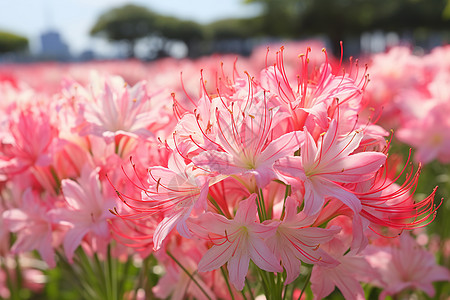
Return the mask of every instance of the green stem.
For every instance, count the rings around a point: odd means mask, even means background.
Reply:
[[[283,295],[283,286],[284,280],[282,274],[283,273],[277,273],[277,295],[279,295],[279,297],[281,300],[284,296]]]
[[[285,205],[287,197],[291,194],[291,187],[290,185],[286,185],[286,187],[285,192],[283,205],[281,217],[279,218],[283,219],[285,214]]]
[[[63,268],[71,278],[69,281],[71,282],[75,282],[78,287],[83,299],[96,299],[101,294],[99,290],[94,290],[94,288],[89,281],[90,278],[88,272],[87,273],[79,258],[77,260],[77,265],[81,270],[81,274],[75,270],[75,266],[71,264],[67,261],[66,257],[58,251],[55,252],[58,258],[58,264],[63,267]]]
[[[140,288],[144,287],[147,292],[147,281],[146,283],[148,268],[148,263],[147,261],[151,258],[147,257],[142,261],[142,265],[139,271],[138,278],[137,282],[136,280],[133,288],[134,292],[133,300],[136,300],[137,298],[138,292]]]
[[[265,205],[263,193],[262,189],[260,188],[258,191],[258,195],[257,199],[258,199],[257,203],[258,207],[258,211],[260,214],[259,218],[261,223],[266,220],[268,219]]]
[[[23,277],[22,270],[20,265],[19,258],[18,256],[15,256],[15,265],[16,275],[15,273],[16,281],[17,291],[19,291],[20,292],[22,288]]]
[[[121,269],[119,274],[121,274],[121,277],[118,282],[119,282],[118,287],[119,285],[118,296],[120,298],[124,298],[122,297],[125,292],[125,288],[124,290],[126,280],[129,274],[130,269],[132,261],[132,260],[129,256],[127,260],[125,263],[126,264],[119,264],[120,267],[121,265]]]
[[[171,259],[180,267],[197,286],[207,298],[211,300],[211,298],[203,288],[184,266],[167,250],[166,252]]]
[[[225,270],[223,266],[222,265],[221,270],[222,274],[224,278],[229,292],[232,299],[233,300],[235,299],[234,294],[230,285],[228,277]]]
[[[102,290],[102,297],[105,297],[105,299],[111,299],[111,294],[110,282],[108,276],[108,268],[106,263],[101,263],[97,254],[98,253],[94,253],[94,264],[96,268],[96,274],[97,280],[101,282],[99,285],[101,290]],[[89,260],[86,261],[89,263]]]
[[[270,300],[271,290],[271,284],[267,277],[267,273],[264,271],[258,268],[257,269],[258,271],[261,278],[261,279],[263,286],[264,292],[268,300],[269,298]]]
[[[122,272],[119,273],[118,266],[117,268],[118,263],[119,263],[117,259],[112,257],[111,253],[110,244],[108,247],[108,257],[111,263],[111,268],[112,268],[111,272],[111,276],[113,292],[114,298],[118,300],[123,298],[121,293],[119,292],[122,290],[121,286],[118,287],[117,283],[119,283],[119,280],[118,275],[122,276],[123,278],[126,274]]]
[[[7,263],[5,260],[3,264],[2,262],[2,268],[5,273],[7,286],[9,290],[10,294],[10,298],[8,299],[15,300],[20,300],[18,293],[17,286],[11,277],[11,273],[8,269]]]
[[[283,291],[283,295],[282,299],[285,300],[286,298],[287,293],[288,285],[285,285]]]
[[[251,299],[254,300],[255,300],[255,298],[252,290],[248,280],[249,279],[245,278],[245,281],[250,294]]]
[[[218,204],[215,200],[211,195],[206,196],[211,203],[217,210],[219,213],[220,214],[228,218],[232,218],[231,217],[229,214],[230,213],[226,214],[225,213]]]
[[[300,296],[299,295],[298,300],[300,300],[306,289],[306,288],[308,285],[309,284],[312,272],[312,270],[311,270],[308,275],[305,281],[305,283],[302,289]]]
[[[60,180],[54,167],[52,166],[51,165],[50,170],[51,174],[56,184],[55,189],[56,194],[60,194],[61,188],[61,180]]]

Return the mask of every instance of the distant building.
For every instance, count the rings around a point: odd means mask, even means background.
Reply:
[[[85,50],[79,55],[77,59],[81,61],[87,61],[94,60],[96,57],[95,52],[92,50]]]
[[[50,30],[40,35],[41,45],[41,51],[40,56],[45,59],[64,60],[68,60],[71,56],[68,45],[64,43],[60,36],[59,32]]]

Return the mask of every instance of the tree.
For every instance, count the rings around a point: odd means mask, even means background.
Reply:
[[[208,25],[208,34],[210,38],[218,40],[225,39],[245,39],[263,35],[262,21],[262,17],[254,17],[256,18],[236,19],[233,18],[229,19],[224,19],[213,22]]]
[[[103,37],[111,41],[125,41],[128,45],[128,53],[130,57],[135,57],[134,49],[136,42],[141,38],[154,34],[156,30],[156,20],[158,15],[145,7],[130,4],[121,7],[112,9],[101,15],[96,23],[92,28],[90,32],[91,36],[98,36]]]
[[[265,33],[270,36],[298,38],[318,34],[324,34],[330,39],[333,54],[340,55],[339,42],[349,36],[358,36],[363,32],[375,30],[397,31],[404,30],[414,31],[419,28],[423,30],[448,30],[450,23],[450,0],[319,0],[244,0],[245,3],[259,3],[262,7],[263,28]]]
[[[199,24],[193,21],[181,20],[174,17],[159,15],[156,21],[156,27],[157,35],[163,40],[163,44],[169,44],[167,43],[174,40],[184,42],[188,48],[189,56],[194,57],[198,55],[193,50],[196,43],[205,39],[204,28]],[[164,45],[162,50],[166,50]]]
[[[112,9],[101,15],[96,23],[92,28],[90,32],[92,36],[98,36],[106,38],[110,41],[125,41],[128,45],[130,58],[135,56],[134,52],[136,43],[143,38],[152,37],[156,39],[160,45],[157,52],[164,56],[168,42],[175,40],[184,42],[188,47],[194,42],[204,38],[203,27],[196,22],[177,19],[177,18],[158,14],[150,10],[145,7],[133,5],[126,5],[121,7]]]
[[[22,36],[7,32],[1,31],[0,32],[0,53],[14,52],[19,51],[23,51],[28,49],[28,39]]]
[[[265,33],[265,35],[273,37],[286,37],[291,38],[299,35],[296,31],[301,13],[305,5],[306,1],[292,0],[244,0],[244,3],[258,3],[262,6],[261,21],[261,32]]]

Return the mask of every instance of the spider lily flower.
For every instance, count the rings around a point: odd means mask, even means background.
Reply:
[[[69,179],[62,180],[61,185],[62,190],[67,206],[55,209],[54,214],[55,220],[60,222],[61,224],[69,226],[64,238],[63,244],[66,257],[71,261],[75,251],[85,236],[89,235],[96,245],[106,245],[110,240],[110,233],[109,220],[115,217],[109,213],[109,209],[112,209],[116,203],[115,199],[112,195],[108,195],[101,187],[101,182],[99,181],[98,168],[92,170],[88,165],[84,165],[81,175],[76,181]]]
[[[367,282],[380,279],[379,275],[366,260],[364,256],[358,255],[351,251],[346,253],[348,248],[345,242],[337,237],[327,243],[322,245],[322,248],[330,255],[340,263],[336,266],[327,266],[316,264],[313,267],[311,277],[311,288],[315,299],[323,299],[333,292],[336,286],[340,290],[345,299],[350,299],[365,300],[364,291],[359,281]]]
[[[208,272],[219,268],[226,263],[228,270],[231,283],[239,290],[243,290],[245,278],[247,274],[250,260],[251,260],[261,269],[271,272],[283,272],[278,260],[263,240],[275,234],[276,226],[257,223],[257,219],[256,194],[252,194],[249,198],[240,202],[234,219],[230,220],[221,215],[216,214],[209,212],[203,215],[197,220],[190,221],[190,227],[193,232],[199,236],[211,241],[213,245],[204,255],[200,261],[198,266],[199,272]]]
[[[276,176],[272,166],[277,160],[288,155],[292,155],[300,146],[303,141],[303,132],[298,131],[286,133],[274,139],[274,127],[287,116],[276,108],[269,108],[264,94],[262,99],[250,99],[251,102],[242,103],[240,107],[232,102],[231,107],[216,108],[217,132],[217,140],[218,150],[207,150],[192,158],[193,163],[197,166],[225,175],[254,174],[258,187],[264,187]]]
[[[417,185],[421,167],[414,173],[412,166],[406,177],[405,181],[401,186],[395,183],[406,169],[406,165],[402,171],[396,178],[392,179],[387,178],[386,169],[386,165],[377,172],[376,176],[366,182],[357,183],[354,189],[356,196],[361,200],[362,208],[360,215],[371,223],[369,227],[376,232],[381,232],[381,228],[388,228],[400,232],[404,230],[410,230],[426,226],[434,220],[436,212],[442,201],[436,206],[434,199],[437,187],[434,189],[430,195],[419,201],[415,201],[413,198]]]
[[[127,85],[121,77],[116,76],[103,79],[98,79],[97,86],[94,85],[90,94],[88,92],[88,99],[83,102],[83,106],[80,110],[82,115],[79,126],[81,135],[91,134],[105,138],[107,141],[112,142],[116,136],[122,135],[137,138],[139,137],[146,138],[153,136],[153,132],[149,129],[156,129],[162,126],[158,125],[168,123],[168,117],[162,111],[158,105],[164,105],[164,100],[158,104],[154,104],[146,89],[146,84],[142,81],[131,87]]]
[[[317,145],[313,138],[305,127],[305,141],[301,148],[301,157],[288,157],[280,159],[275,168],[281,173],[283,181],[289,184],[296,184],[300,181],[303,183],[305,191],[304,200],[305,206],[303,211],[309,215],[317,214],[322,208],[326,197],[334,197],[342,202],[356,213],[362,210],[361,201],[357,198],[353,192],[342,186],[342,183],[353,183],[367,180],[375,175],[375,174],[385,162],[386,155],[378,152],[365,152],[353,153],[358,147],[363,135],[361,132],[353,132],[340,139],[337,135],[337,122],[332,119],[328,131],[320,137]]]
[[[388,167],[388,162],[377,171],[373,177],[365,181],[354,183],[343,184],[343,187],[353,192],[360,201],[362,209],[357,215],[349,211],[348,207],[334,200],[330,200],[321,212],[317,219],[315,224],[318,225],[328,221],[331,217],[342,214],[352,216],[353,220],[353,234],[352,250],[358,252],[364,249],[368,244],[368,240],[364,231],[369,229],[382,236],[396,236],[405,230],[410,230],[426,226],[434,220],[437,210],[442,203],[442,199],[436,206],[435,199],[436,187],[430,195],[419,201],[414,200],[414,193],[416,189],[420,173],[421,167],[415,172],[412,164],[410,170],[406,175],[404,183],[400,185],[396,183],[399,179],[407,170],[408,162],[404,167],[400,174],[396,175],[391,171],[396,169],[397,165],[394,160],[394,165]]]
[[[365,253],[368,261],[381,275],[381,280],[374,280],[372,283],[384,289],[378,299],[384,299],[389,295],[397,295],[401,292],[408,289],[416,289],[424,291],[430,297],[435,297],[435,290],[432,283],[436,281],[450,281],[450,273],[448,269],[436,264],[434,256],[429,252],[419,246],[414,239],[408,232],[404,232],[400,237],[400,242],[398,246],[393,245],[386,247],[380,247],[370,246]]]
[[[51,164],[54,145],[59,131],[50,123],[50,116],[43,111],[38,109],[28,108],[11,117],[9,126],[9,130],[8,134],[2,133],[2,147],[3,153],[0,154],[0,173],[12,175],[24,172],[31,167],[46,167]]]
[[[324,48],[323,51],[326,59],[320,70],[313,71],[310,75],[308,69],[310,48],[307,49],[306,54],[300,55],[301,61],[300,73],[297,76],[297,85],[292,87],[285,70],[283,54],[283,47],[276,53],[276,63],[272,66],[268,67],[262,72],[261,81],[264,88],[275,94],[283,105],[291,115],[293,126],[295,130],[301,130],[307,123],[307,119],[311,116],[315,118],[314,123],[326,129],[328,110],[334,100],[338,99],[340,104],[349,101],[356,101],[360,103],[363,91],[367,83],[367,76],[359,82],[348,75],[336,75],[332,74],[332,69],[328,62],[328,57]]]
[[[177,230],[184,237],[189,238],[192,236],[186,225],[186,219],[194,212],[196,213],[203,212],[206,208],[209,185],[213,183],[208,178],[209,173],[201,169],[197,168],[191,163],[186,164],[185,159],[175,150],[169,160],[168,168],[159,166],[150,167],[148,173],[148,187],[137,187],[142,190],[140,199],[134,199],[118,192],[117,193],[131,213],[122,215],[118,214],[122,219],[130,221],[143,219],[158,215],[162,215],[163,219],[159,223],[156,228],[153,235],[154,250],[160,249],[163,241],[175,226]]]
[[[20,253],[33,250],[37,250],[45,262],[52,268],[56,266],[53,246],[54,242],[52,237],[55,230],[55,223],[51,215],[51,208],[50,203],[45,203],[36,192],[28,188],[23,194],[22,199],[22,203],[20,207],[3,211],[3,219],[5,227],[10,231],[17,233],[17,239],[11,249],[12,253]]]
[[[285,215],[283,220],[279,222],[275,235],[267,239],[267,243],[270,249],[281,259],[282,265],[286,271],[287,275],[285,285],[294,281],[300,274],[301,261],[310,264],[317,264],[331,267],[338,265],[337,261],[321,249],[320,245],[330,241],[341,229],[337,227],[326,229],[311,226],[314,222],[316,216],[308,216],[302,212],[297,214],[298,203],[293,197],[287,197],[285,207]]]

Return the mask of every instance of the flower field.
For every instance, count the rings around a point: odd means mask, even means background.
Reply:
[[[0,65],[0,299],[265,299],[450,299],[450,47],[439,47],[419,56],[406,47],[394,47],[387,52],[357,59],[334,58],[316,41],[257,48],[250,57],[218,55],[192,60],[163,59],[148,63],[133,60],[65,64],[49,63]]]

